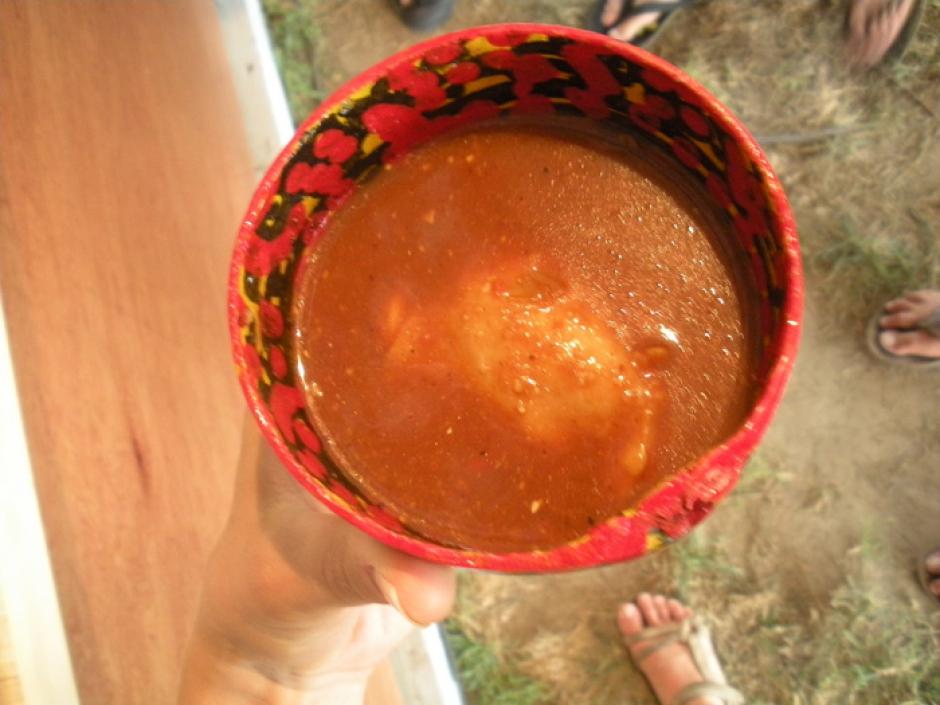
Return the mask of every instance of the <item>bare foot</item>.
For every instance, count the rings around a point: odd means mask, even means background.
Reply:
[[[846,20],[847,43],[846,50],[850,64],[864,68],[868,68],[877,64],[882,60],[899,38],[911,16],[916,0],[852,0]]]
[[[606,29],[608,36],[623,42],[633,42],[637,39],[641,39],[643,34],[650,31],[661,18],[664,13],[659,11],[641,12],[635,15],[625,18],[623,22],[616,24],[624,7],[631,0],[607,0],[601,15],[601,24]],[[632,4],[638,8],[645,4],[662,0],[632,0]]]
[[[637,666],[644,674],[654,691],[660,703],[667,705],[674,702],[678,695],[688,686],[705,680],[692,658],[689,647],[679,641],[666,645],[642,659],[644,652],[654,640],[628,643],[627,647]],[[646,628],[680,623],[693,617],[693,612],[678,601],[661,596],[641,593],[635,602],[622,605],[618,613],[618,625],[625,638],[636,635]],[[716,701],[712,698],[697,698],[687,702],[693,705],[711,705]]]
[[[884,306],[885,315],[880,318],[879,324],[883,330],[879,333],[878,341],[883,348],[894,355],[903,356],[914,356],[940,359],[940,338],[932,331],[922,329],[925,322],[940,316],[940,290],[922,290],[910,293],[901,298],[890,301]]]

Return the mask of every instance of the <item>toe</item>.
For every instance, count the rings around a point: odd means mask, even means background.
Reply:
[[[629,42],[638,38],[645,30],[649,26],[656,22],[659,18],[661,13],[657,12],[642,12],[627,19],[618,25],[610,29],[608,33],[610,37],[623,42]]]
[[[889,330],[879,333],[879,342],[885,350],[899,356],[917,356],[931,358],[940,358],[940,338],[935,337],[923,331],[914,331],[906,332]]]
[[[897,354],[896,351],[897,339],[898,333],[891,330],[886,330],[878,334],[878,344],[886,351]]]
[[[670,599],[668,602],[668,607],[670,620],[674,622],[679,622],[687,619],[687,609],[681,603],[674,599]]]
[[[653,626],[657,626],[663,623],[659,616],[659,613],[653,597],[647,593],[641,593],[638,597],[636,603],[642,615],[644,622],[648,625]]]
[[[928,574],[934,576],[940,577],[940,550],[937,550],[927,556],[925,560],[925,567]]]
[[[917,313],[909,309],[903,309],[896,312],[880,317],[879,324],[884,328],[908,328],[913,326],[917,321]]]
[[[931,593],[940,598],[940,578],[932,580],[928,583],[928,587]]]
[[[906,297],[904,298],[896,299],[889,301],[884,305],[883,310],[887,313],[894,313],[910,309],[913,305],[915,303]]]
[[[609,28],[614,24],[621,13],[626,0],[607,0],[603,9],[600,20],[603,27]]]
[[[621,605],[618,611],[618,625],[621,632],[624,636],[628,636],[639,633],[643,627],[643,618],[640,611],[634,603],[626,603]]]
[[[661,595],[654,595],[653,601],[660,623],[669,623],[671,619],[670,611],[667,598]]]

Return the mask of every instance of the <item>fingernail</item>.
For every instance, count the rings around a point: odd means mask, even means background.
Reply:
[[[636,606],[632,603],[628,603],[621,605],[621,615],[625,618],[630,619],[634,619],[639,617],[639,612]]]
[[[372,571],[373,580],[388,604],[394,608],[413,624],[419,627],[426,627],[431,624],[422,622],[415,619],[405,611],[400,601],[397,590],[394,585],[381,575],[374,567]]]

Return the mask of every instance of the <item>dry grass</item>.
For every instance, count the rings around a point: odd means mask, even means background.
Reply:
[[[940,29],[940,2],[929,2],[920,31],[902,60],[862,74],[852,72],[843,62],[841,32],[844,3],[784,0],[765,0],[759,3],[713,0],[677,17],[662,36],[656,51],[688,71],[740,115],[767,150],[786,187],[793,206],[815,290],[851,318],[864,318],[885,298],[909,288],[935,283],[940,272],[940,201],[936,185],[940,167],[940,44],[935,40]]]
[[[720,542],[698,536],[690,562],[680,557],[681,570],[691,574],[685,589],[694,601],[708,600],[700,609],[713,625],[730,681],[745,685],[749,702],[806,705],[940,702],[940,668],[937,663],[936,624],[923,614],[919,604],[882,587],[891,584],[893,576],[872,574],[889,566],[882,549],[870,541],[870,535],[861,537],[860,544],[848,553],[845,582],[830,594],[828,601],[818,606],[786,599],[786,578],[760,577],[725,552]]]
[[[922,602],[899,589],[887,548],[873,525],[862,531],[844,557],[842,582],[828,593],[800,588],[778,565],[770,572],[759,558],[737,548],[738,537],[728,535],[729,512],[716,523],[715,519],[664,552],[634,563],[567,575],[518,577],[483,574],[463,574],[455,624],[477,644],[486,644],[486,666],[511,672],[515,681],[505,680],[507,703],[529,703],[523,698],[534,690],[540,695],[533,703],[591,704],[618,705],[625,702],[650,705],[657,702],[629,664],[612,619],[617,603],[642,591],[662,591],[679,597],[709,621],[730,681],[746,693],[750,704],[829,705],[940,704],[940,665],[937,660],[936,619],[924,611]],[[732,512],[760,512],[767,508],[761,498],[778,493],[792,478],[758,455],[751,464],[733,501]],[[472,682],[479,680],[478,664],[465,664]]]

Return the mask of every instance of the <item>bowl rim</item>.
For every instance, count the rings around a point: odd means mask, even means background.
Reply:
[[[285,467],[306,490],[337,515],[384,544],[426,560],[449,565],[512,572],[542,572],[587,568],[643,556],[647,547],[638,552],[627,538],[640,531],[645,540],[654,523],[642,515],[642,506],[717,465],[740,473],[741,466],[765,433],[792,370],[801,333],[804,280],[795,221],[780,182],[756,140],[732,112],[709,91],[677,67],[654,54],[596,32],[565,26],[534,23],[501,23],[466,28],[421,41],[378,62],[336,89],[298,126],[294,134],[272,162],[254,192],[238,230],[229,269],[227,305],[230,342],[240,388],[263,435]],[[245,373],[246,363],[239,322],[239,281],[251,238],[270,196],[276,190],[280,174],[299,148],[304,134],[330,111],[402,63],[414,61],[436,47],[493,34],[539,34],[568,39],[602,48],[661,74],[699,97],[711,112],[710,117],[734,141],[761,176],[779,232],[787,282],[780,318],[777,344],[761,390],[738,429],[722,443],[646,492],[633,511],[611,517],[579,539],[550,549],[505,553],[494,553],[448,547],[391,530],[365,514],[353,511],[313,480],[288,449],[277,428],[272,415]],[[736,483],[737,476],[726,488],[717,492],[709,507],[671,538],[676,540],[698,524]]]

